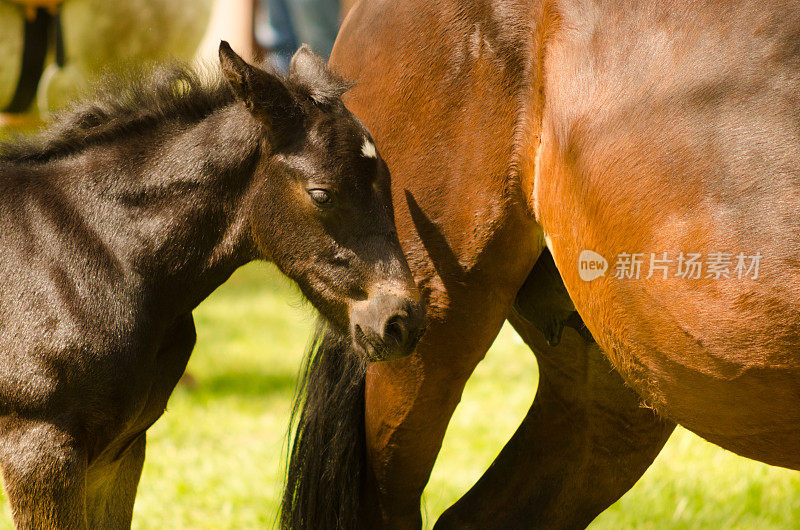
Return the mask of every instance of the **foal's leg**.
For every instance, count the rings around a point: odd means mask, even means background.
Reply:
[[[86,528],[85,505],[85,489],[87,458],[85,450],[73,436],[53,424],[6,419],[1,423],[0,457],[6,492],[10,502],[15,523],[18,529],[53,529],[78,530]]]
[[[513,317],[509,320],[537,355],[540,376],[538,390],[533,404],[522,424],[487,472],[469,492],[443,514],[435,528],[583,528],[628,490],[651,464],[674,429],[674,423],[659,418],[651,410],[640,406],[640,398],[624,384],[595,343],[585,340],[574,330],[566,329],[560,346],[550,348],[541,332],[519,317]]]
[[[125,529],[130,528],[137,489],[145,458],[146,434],[142,432],[115,462],[97,469],[90,469],[88,474],[87,509],[87,517],[90,529]]]
[[[88,474],[87,507],[87,515],[91,528],[130,528],[135,498],[145,458],[146,429],[134,439],[107,463],[98,463],[93,465]],[[153,380],[145,409],[145,417],[139,419],[148,427],[161,416],[171,393],[183,373],[196,340],[196,333],[192,315],[188,313],[176,319],[158,353],[159,365],[159,375]]]

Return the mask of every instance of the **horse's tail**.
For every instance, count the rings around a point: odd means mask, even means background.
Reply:
[[[364,402],[365,364],[351,349],[349,341],[320,324],[316,332],[313,344],[304,362],[293,405],[291,426],[296,426],[290,451],[280,519],[282,528],[303,530],[342,529],[347,530],[356,528],[365,462]]]

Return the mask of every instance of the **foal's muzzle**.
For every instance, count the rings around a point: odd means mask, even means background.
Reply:
[[[370,361],[387,361],[404,357],[412,353],[424,330],[424,312],[418,301],[392,294],[378,294],[358,303],[351,313],[351,333],[356,350],[363,354]]]

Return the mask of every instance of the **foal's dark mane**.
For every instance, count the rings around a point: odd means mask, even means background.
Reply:
[[[0,160],[20,162],[43,162],[78,152],[90,145],[101,143],[129,134],[149,130],[157,124],[172,120],[189,121],[200,120],[218,108],[233,102],[234,94],[218,71],[206,71],[178,64],[170,64],[153,68],[149,71],[129,72],[122,76],[107,76],[92,88],[92,98],[76,102],[70,109],[57,114],[44,130],[31,136],[18,137],[9,142],[0,144]]]
[[[185,123],[199,121],[218,109],[233,102],[235,98],[234,92],[224,78],[218,66],[191,67],[184,64],[173,63],[154,67],[149,70],[129,69],[125,75],[107,75],[91,88],[91,96],[77,102],[69,109],[57,114],[43,131],[29,136],[19,136],[7,142],[0,142],[0,161],[23,162],[44,162],[79,152],[89,146],[107,142],[122,136],[149,130],[161,123],[173,121]],[[317,105],[327,105],[340,97],[351,85],[329,72],[321,76],[301,63],[283,80],[290,91]]]

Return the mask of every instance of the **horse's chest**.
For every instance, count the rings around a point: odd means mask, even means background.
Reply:
[[[147,392],[141,396],[145,400],[140,416],[144,423],[155,421],[163,412],[171,394],[183,373],[195,344],[196,338],[194,323],[191,314],[180,316],[167,331],[157,349],[153,359],[152,370]]]
[[[151,426],[164,413],[169,397],[183,374],[196,340],[195,329],[191,313],[180,317],[169,327],[160,343],[149,353],[138,356],[143,364],[134,368],[129,375],[130,384],[119,382],[120,386],[125,389],[118,395],[118,401],[108,404],[116,417],[112,418],[101,418],[95,423],[98,427],[95,433],[95,450],[92,452],[102,460],[114,460],[116,455]]]

